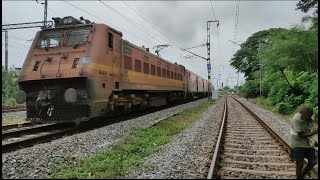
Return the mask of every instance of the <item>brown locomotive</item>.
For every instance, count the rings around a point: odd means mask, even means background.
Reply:
[[[91,23],[88,19],[84,23],[72,17],[68,16],[63,18],[53,18],[56,27],[43,29],[36,34],[31,47],[25,60],[18,79],[20,89],[17,94],[16,99],[18,103],[27,103],[27,120],[38,121],[80,121],[87,120],[93,117],[103,116],[117,112],[129,111],[134,108],[142,109],[155,106],[161,106],[177,101],[208,96],[212,89],[212,85],[187,69],[183,66],[172,63],[150,53],[148,48],[140,48],[122,38],[122,33],[104,24]]]

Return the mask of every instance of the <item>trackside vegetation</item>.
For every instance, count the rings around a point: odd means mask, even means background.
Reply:
[[[71,157],[65,157],[64,159],[56,160],[52,163],[54,164],[49,178],[104,178],[124,178],[130,171],[134,167],[138,167],[143,168],[147,166],[143,162],[143,158],[160,150],[163,145],[169,142],[174,135],[181,132],[186,128],[199,119],[203,112],[207,111],[209,106],[213,105],[215,101],[206,101],[195,107],[164,120],[149,128],[137,129],[131,132],[131,135],[110,148],[98,153],[91,157],[76,160]]]
[[[259,98],[259,102],[269,107],[273,110],[282,115],[291,116],[298,111],[299,107],[304,104],[312,106],[314,109],[316,122],[318,118],[318,7],[318,1],[312,0],[302,0],[297,3],[296,10],[300,10],[304,12],[313,11],[313,15],[305,15],[302,19],[302,23],[288,29],[284,28],[273,28],[257,32],[251,35],[245,42],[241,44],[241,48],[234,55],[230,62],[231,65],[244,74],[246,81],[240,88],[240,93],[243,97],[250,98]],[[307,23],[312,24],[306,28]]]
[[[13,106],[17,105],[16,104],[15,95],[19,87],[18,87],[15,76],[15,72],[14,67],[10,67],[12,68],[8,68],[8,85],[9,89],[8,98],[8,105]],[[6,67],[2,66],[2,104],[5,104],[5,96],[6,88],[5,84],[6,80],[6,73],[5,68]]]

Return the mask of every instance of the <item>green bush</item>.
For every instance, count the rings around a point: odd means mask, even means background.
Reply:
[[[9,104],[15,105],[15,95],[18,89],[19,89],[18,86],[17,81],[16,83],[14,76],[15,72],[14,67],[10,67],[12,68],[9,68],[8,79],[9,95],[8,104],[11,105]],[[2,104],[6,103],[5,102],[6,82],[6,74],[4,66],[2,66]]]
[[[291,105],[287,104],[289,103],[280,102],[277,106],[277,112],[284,115],[288,115],[291,114],[291,110],[289,109],[292,109]]]
[[[245,98],[249,98],[258,97],[260,95],[259,86],[259,80],[249,80],[248,82],[247,80],[241,88],[240,90],[241,96],[242,94]]]

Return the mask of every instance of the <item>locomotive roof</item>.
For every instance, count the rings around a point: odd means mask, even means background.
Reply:
[[[165,62],[166,62],[173,65],[185,68],[183,65],[173,63],[160,57],[155,55],[148,51],[142,48],[137,46],[138,45],[135,45],[127,40],[123,39],[123,42],[128,45],[133,47],[151,56],[153,56],[153,57]]]
[[[93,23],[82,24],[66,25],[55,27],[49,27],[41,29],[44,31],[47,30],[61,29],[72,28],[76,27],[76,28],[80,27],[91,26],[98,25],[102,25],[106,26],[111,30],[121,35],[122,38],[122,32],[115,29],[110,26],[109,26],[105,24],[96,23],[92,22]]]
[[[127,40],[123,39],[124,43],[126,43],[126,44],[135,48],[145,53],[154,57],[158,59],[166,62],[173,65],[182,67],[188,71],[194,74],[202,79],[207,81],[208,80],[204,78],[196,73],[195,73],[192,71],[186,68],[182,65],[173,63],[169,61],[155,55],[136,45],[135,45]]]
[[[188,69],[186,69],[183,65],[179,64],[176,64],[162,58],[153,54],[150,52],[128,41],[129,40],[122,39],[124,43],[125,43],[130,46],[135,48],[153,57],[170,64],[173,65],[177,66],[181,68],[181,67],[198,76],[205,80],[204,78]],[[112,27],[108,25],[104,24],[91,22],[91,23],[82,24],[68,25],[56,27],[52,28],[52,27],[41,29],[44,31],[46,30],[61,29],[75,27],[83,27],[87,26],[102,25],[106,26],[111,30],[121,35],[122,38],[122,34],[123,35],[121,31],[119,31]]]

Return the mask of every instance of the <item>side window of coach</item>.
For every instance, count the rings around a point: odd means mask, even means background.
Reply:
[[[109,48],[113,48],[113,34],[109,32],[108,35],[108,40]]]

